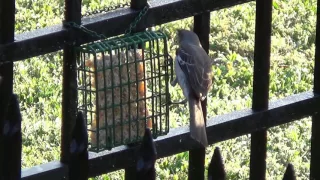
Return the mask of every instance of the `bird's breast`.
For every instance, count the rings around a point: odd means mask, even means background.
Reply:
[[[182,70],[180,66],[178,61],[181,60],[180,56],[177,55],[175,59],[175,69],[176,77],[178,81],[179,86],[180,86],[183,91],[184,96],[185,96],[187,99],[189,94],[190,88],[190,86],[186,76]]]

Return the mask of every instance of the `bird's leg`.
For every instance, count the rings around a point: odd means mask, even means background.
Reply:
[[[176,77],[171,83],[172,86],[175,87],[178,81]]]

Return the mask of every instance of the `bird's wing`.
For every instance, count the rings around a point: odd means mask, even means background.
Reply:
[[[203,98],[206,96],[209,89],[212,84],[212,69],[211,65],[212,63],[210,58],[207,54],[202,47],[186,43],[181,43],[179,47],[176,52],[176,55],[180,57],[179,59],[178,57],[178,62],[181,68],[185,74],[193,90],[193,91],[198,98]]]

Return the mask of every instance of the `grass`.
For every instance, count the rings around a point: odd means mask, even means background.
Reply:
[[[59,159],[60,141],[62,77],[62,52],[60,51],[41,56],[32,58],[25,61],[15,63],[14,70],[14,92],[18,94],[22,113],[23,149],[22,164],[23,168],[40,164]],[[241,109],[250,108],[252,101],[252,87],[255,17],[255,1],[211,13],[210,56],[214,58],[220,58],[224,63],[214,66],[214,86],[208,97],[208,117],[224,114]],[[270,100],[281,98],[289,95],[311,90],[313,81],[314,51],[316,12],[316,0],[274,0],[273,13],[270,82]],[[305,119],[273,128],[268,130],[267,161],[267,179],[281,179],[287,163],[291,162],[294,166],[299,179],[308,179],[309,172],[310,154],[311,121],[309,117]],[[61,23],[63,18],[63,1],[45,0],[17,0],[16,28],[16,33],[24,32],[55,24]],[[206,164],[207,166],[213,153],[214,147],[219,146],[221,150],[227,172],[227,179],[249,179],[250,135],[246,135],[216,144],[207,148]],[[186,179],[188,167],[188,151],[172,156],[157,160],[156,166],[158,179]],[[169,46],[171,55],[174,55],[175,47],[174,38],[177,28],[191,29],[193,22],[193,18],[187,18],[182,20],[171,22],[160,26],[169,36]],[[188,111],[186,107],[182,106],[171,110],[170,128],[186,125],[188,121]],[[83,0],[83,13],[84,13],[126,1],[96,0]],[[118,171],[94,178],[95,179],[124,179],[124,171]],[[182,94],[180,87],[171,88],[171,93],[174,99],[182,99]]]

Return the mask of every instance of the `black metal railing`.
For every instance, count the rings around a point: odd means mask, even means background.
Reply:
[[[140,147],[136,146],[132,147],[122,146],[116,147],[111,150],[95,154],[87,153],[87,133],[82,115],[76,111],[77,90],[76,67],[76,57],[71,48],[97,39],[75,30],[66,28],[62,25],[48,27],[14,36],[15,14],[15,0],[1,0],[0,5],[0,179],[63,179],[84,179],[125,168],[125,179],[135,179],[137,173],[135,157]],[[272,0],[256,0],[256,20],[253,86],[253,100],[252,109],[246,109],[215,117],[206,121],[207,127],[208,143],[212,144],[230,139],[246,134],[251,134],[250,179],[266,179],[266,159],[267,129],[312,115],[310,179],[320,179],[319,169],[320,165],[320,27],[320,0],[317,7],[316,45],[313,92],[306,92],[290,96],[269,103],[270,38],[271,34],[272,6]],[[56,51],[64,49],[63,72],[61,156],[60,161],[55,161],[21,170],[21,118],[17,98],[13,93],[13,63],[22,60]],[[249,0],[204,0],[200,1],[170,0],[163,1],[155,0],[147,2],[151,5],[147,14],[136,27],[135,32],[144,30],[149,27],[188,17],[194,16],[194,31],[198,34],[205,51],[209,51],[210,12],[216,10],[251,1]],[[132,0],[131,7],[120,9],[90,18],[81,18],[81,0],[65,0],[65,22],[72,21],[96,32],[110,37],[124,33],[127,26],[138,14],[140,9],[146,4],[146,0]],[[188,126],[172,129],[167,135],[157,138],[154,142],[157,153],[155,158],[162,158],[182,152],[189,151],[189,179],[204,179],[205,161],[205,150],[190,139]],[[225,174],[219,150],[216,149],[209,167],[209,176],[224,180]],[[293,166],[289,164],[283,179],[295,179]],[[206,116],[206,100],[202,105]],[[9,167],[8,162],[13,162]]]

